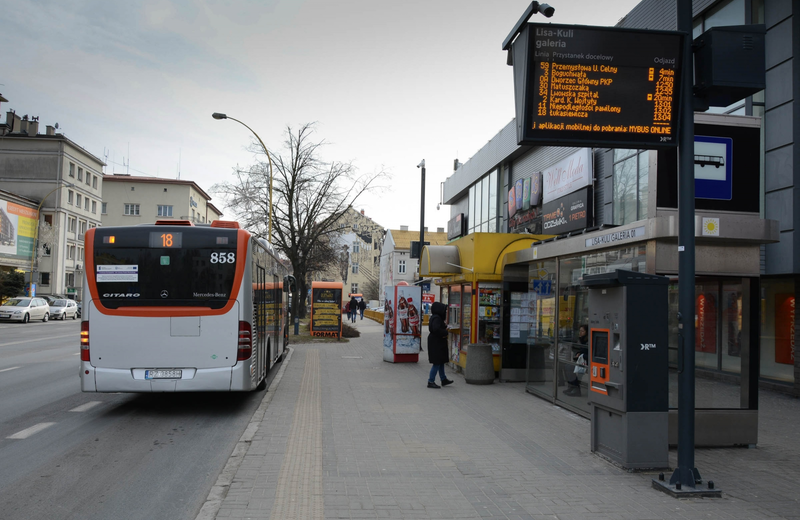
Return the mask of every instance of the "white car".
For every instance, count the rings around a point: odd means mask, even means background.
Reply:
[[[50,317],[55,320],[58,319],[64,320],[68,318],[76,319],[78,314],[78,309],[75,301],[68,299],[58,299],[50,303]]]
[[[46,301],[42,298],[17,297],[8,299],[0,308],[0,321],[19,321],[23,323],[27,323],[31,320],[41,319],[43,322],[47,322],[50,316],[50,308]]]

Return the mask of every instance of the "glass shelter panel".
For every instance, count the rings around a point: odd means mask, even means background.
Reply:
[[[529,285],[528,292],[521,295],[519,317],[517,321],[520,330],[525,330],[528,345],[526,386],[528,390],[538,394],[553,397],[553,379],[555,363],[556,305],[555,289],[556,279],[556,260],[531,263],[529,267]],[[514,311],[512,306],[512,315],[510,335],[514,336],[515,330]],[[527,313],[523,312],[527,305]]]

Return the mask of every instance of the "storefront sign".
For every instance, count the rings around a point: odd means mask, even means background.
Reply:
[[[710,293],[704,293],[697,296],[696,303],[695,346],[695,350],[699,352],[716,353],[717,323],[717,310],[716,299],[714,295]]]
[[[310,329],[312,335],[319,336],[339,336],[341,333],[342,311],[342,289],[325,287],[321,288],[314,287],[312,290],[312,309]]]
[[[794,323],[795,321],[795,298],[793,294],[789,293],[775,294],[775,363],[794,365],[795,331]]]
[[[590,148],[584,148],[543,171],[543,202],[546,204],[591,184],[593,175],[592,169],[591,152]]]
[[[587,187],[582,190],[570,194],[554,201],[544,204],[542,220],[543,233],[556,235],[585,228],[591,225],[592,213],[592,198],[591,187]]]
[[[532,207],[539,206],[542,201],[542,172],[537,172],[531,177],[530,190],[530,206]]]
[[[464,235],[465,225],[464,213],[460,213],[452,219],[448,221],[448,232],[447,236],[448,240],[451,240],[460,237]]]
[[[615,242],[634,239],[644,237],[646,233],[646,229],[644,225],[636,228],[620,231],[618,231],[604,235],[603,235],[585,239],[585,247],[603,247]]]
[[[532,208],[525,212],[519,212],[514,216],[509,218],[508,223],[508,231],[512,233],[524,231],[524,228],[528,228],[531,233],[537,234],[541,234],[541,208]]]
[[[516,197],[515,190],[514,186],[508,191],[508,214],[510,218],[515,215],[517,210],[516,203]]]

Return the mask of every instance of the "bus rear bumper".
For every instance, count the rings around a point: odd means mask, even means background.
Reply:
[[[232,367],[226,367],[196,370],[192,368],[182,369],[184,376],[180,379],[162,379],[150,380],[144,379],[143,370],[101,368],[93,367],[87,362],[82,362],[81,371],[81,388],[83,392],[129,392],[140,393],[163,392],[187,392],[226,391],[239,390],[231,388],[232,374]]]

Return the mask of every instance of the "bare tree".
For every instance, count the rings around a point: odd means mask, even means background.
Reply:
[[[290,261],[297,284],[292,303],[294,316],[304,317],[309,284],[309,274],[335,265],[340,254],[335,237],[341,232],[334,224],[360,196],[371,190],[380,189],[379,183],[389,177],[384,171],[368,174],[359,174],[352,162],[324,162],[320,155],[324,141],[312,141],[314,123],[307,123],[295,129],[287,125],[282,152],[270,151],[274,173],[272,242],[277,251]],[[221,195],[245,227],[261,237],[268,238],[269,192],[270,188],[269,169],[261,147],[256,143],[251,150],[262,155],[261,161],[245,170],[234,169],[235,181],[214,185],[211,190]]]

